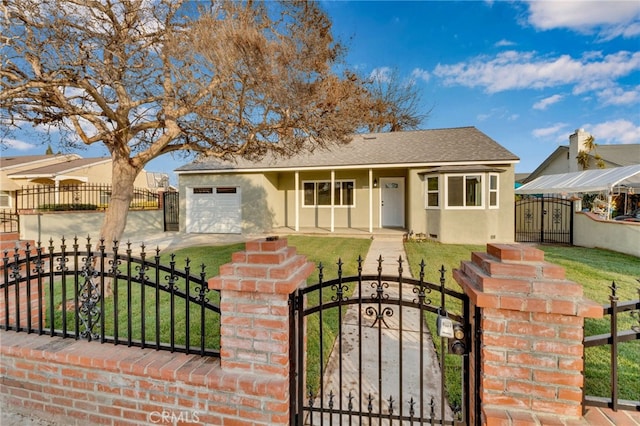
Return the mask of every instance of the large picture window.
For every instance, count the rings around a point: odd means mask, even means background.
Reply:
[[[447,207],[483,207],[483,198],[482,175],[449,175],[447,178]]]
[[[303,206],[331,206],[331,181],[308,181],[303,183],[303,189],[304,193],[303,200]],[[335,206],[355,206],[355,201],[354,193],[355,183],[353,180],[335,180],[333,189]]]

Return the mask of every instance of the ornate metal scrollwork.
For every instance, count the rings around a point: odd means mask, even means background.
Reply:
[[[525,223],[530,224],[533,222],[534,215],[533,214],[530,209],[526,209],[524,213],[524,215]]]
[[[368,306],[365,310],[365,313],[369,316],[375,316],[375,319],[371,326],[373,327],[380,322],[387,328],[389,327],[384,318],[385,316],[390,317],[394,314],[392,307],[386,307],[382,308],[381,301],[389,299],[389,294],[384,291],[389,288],[389,284],[386,282],[379,281],[371,283],[371,287],[375,289],[375,293],[371,293],[371,300],[378,302],[378,309],[372,306]]]
[[[78,312],[78,316],[83,328],[80,332],[80,337],[90,341],[99,338],[99,334],[94,329],[100,329],[100,321],[102,314],[100,304],[101,299],[100,286],[96,281],[96,277],[99,275],[94,266],[95,256],[88,256],[83,259],[83,264],[80,273],[82,279],[82,283],[78,291],[78,301],[79,305]]]
[[[554,208],[553,211],[552,216],[552,220],[555,225],[557,225],[561,224],[562,218],[562,212],[560,208]]]
[[[348,290],[348,286],[343,284],[335,284],[331,286],[331,289],[335,291],[335,296],[334,294],[331,298],[332,301],[343,301],[348,300],[348,297],[345,297],[344,294],[345,291]]]
[[[390,328],[383,317],[389,317],[393,316],[394,312],[391,307],[385,307],[379,311],[373,306],[369,306],[365,309],[365,313],[369,316],[375,316],[375,320],[371,325],[372,329],[380,321],[386,328]]]
[[[176,281],[178,280],[178,276],[174,274],[175,270],[175,254],[172,253],[170,256],[171,257],[170,266],[170,274],[165,276],[164,278],[167,282],[166,286],[164,286],[165,289],[169,291],[173,291],[178,290],[178,285],[177,287]]]
[[[420,278],[420,282],[418,285],[414,285],[412,292],[418,296],[416,300],[414,297],[413,302],[421,305],[431,305],[432,301],[425,296],[431,293],[431,288],[427,287],[424,282],[424,277],[425,273],[424,272],[426,265],[423,259],[420,264],[420,272],[419,274]]]
[[[389,295],[383,291],[389,288],[389,284],[387,282],[383,282],[377,281],[379,282],[375,282],[371,283],[371,287],[375,289],[375,293],[371,293],[371,299],[379,302],[383,300],[389,299]]]

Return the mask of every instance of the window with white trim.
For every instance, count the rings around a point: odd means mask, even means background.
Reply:
[[[483,183],[481,174],[471,174],[469,175],[446,175],[446,198],[447,202],[446,207],[483,207]]]
[[[322,206],[331,206],[331,181],[307,181],[303,183],[303,206],[309,207]],[[354,193],[355,184],[355,180],[335,180],[333,189],[334,195],[334,206],[355,206],[355,191]]]
[[[498,181],[499,183],[498,174],[491,173],[489,176],[489,197],[488,195],[489,203],[489,208],[499,208],[498,186],[499,188]]]
[[[431,177],[427,177],[426,192],[426,208],[434,208],[439,207],[439,176],[433,176]]]

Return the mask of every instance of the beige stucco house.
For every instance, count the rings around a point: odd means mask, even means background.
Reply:
[[[83,158],[76,154],[49,154],[47,155],[10,156],[0,156],[0,209],[11,210],[15,209],[16,193],[23,188],[38,185],[51,186],[61,193],[85,184],[97,184],[110,185],[112,176],[111,160],[109,157]],[[147,172],[143,171],[136,179],[134,186],[138,188],[152,189],[157,188],[156,182],[151,182]],[[109,197],[106,192],[104,198]]]
[[[473,126],[456,128],[356,135],[349,144],[284,158],[266,157],[260,161],[203,159],[175,169],[178,177],[181,205],[180,230],[189,233],[240,233],[267,232],[277,228],[288,228],[292,233],[305,231],[311,228],[329,233],[349,229],[372,233],[381,228],[403,229],[445,243],[463,243],[512,242],[514,237],[514,170],[519,158]]]

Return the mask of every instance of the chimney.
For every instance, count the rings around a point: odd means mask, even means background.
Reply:
[[[581,128],[575,130],[575,133],[569,136],[569,163],[568,172],[572,172],[583,171],[582,167],[578,165],[577,159],[578,153],[585,150],[585,141],[592,135]]]

